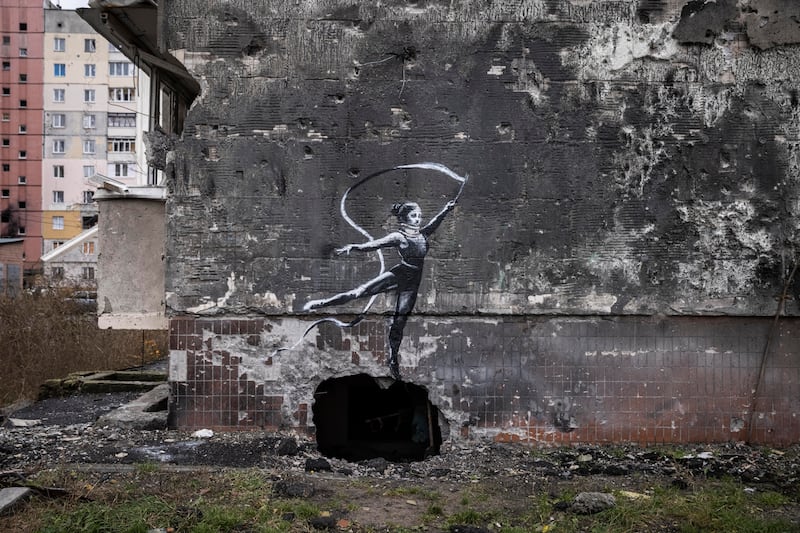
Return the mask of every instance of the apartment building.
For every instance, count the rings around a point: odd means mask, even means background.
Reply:
[[[0,151],[0,238],[22,238],[24,242],[24,269],[26,273],[36,272],[42,252],[42,171],[43,79],[44,6],[50,3],[36,3],[29,0],[0,0],[0,59],[2,66],[0,73],[0,138],[2,142]]]
[[[46,8],[44,40],[44,130],[42,172],[42,220],[43,252],[48,253],[97,223],[97,206],[94,200],[95,186],[88,180],[96,174],[102,174],[131,185],[146,183],[147,179],[141,133],[144,129],[142,108],[148,82],[143,73],[118,50],[99,35],[74,11]]]

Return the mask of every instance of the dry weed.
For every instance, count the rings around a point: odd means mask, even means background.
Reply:
[[[149,363],[167,353],[167,331],[98,330],[96,315],[64,294],[56,292],[24,293],[14,298],[0,296],[0,364],[6,373],[0,383],[0,407],[22,400],[35,398],[42,383],[46,380],[63,377],[71,372],[93,370],[116,370]]]

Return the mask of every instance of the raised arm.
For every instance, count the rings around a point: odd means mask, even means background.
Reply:
[[[431,219],[429,223],[420,230],[421,233],[426,236],[429,236],[434,233],[449,212],[454,208],[456,204],[456,200],[450,200],[444,207],[440,212]]]
[[[403,241],[403,236],[397,232],[393,232],[379,239],[374,240],[359,244],[349,244],[341,248],[336,249],[335,252],[338,255],[345,254],[349,254],[351,250],[368,251],[373,251],[381,248],[394,247],[398,247]]]

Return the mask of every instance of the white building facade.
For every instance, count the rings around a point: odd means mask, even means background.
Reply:
[[[43,253],[47,254],[97,223],[98,210],[94,198],[95,187],[88,179],[97,174],[103,174],[131,186],[148,183],[142,135],[147,126],[147,118],[149,82],[146,75],[118,50],[95,31],[73,11],[48,8],[45,12],[44,57],[44,114],[42,212]]]

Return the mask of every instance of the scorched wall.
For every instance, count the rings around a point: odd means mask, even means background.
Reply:
[[[789,0],[637,1],[537,0],[380,2],[175,0],[164,3],[166,45],[184,52],[189,70],[204,88],[190,111],[168,172],[167,308],[171,319],[171,420],[176,426],[236,429],[289,428],[313,433],[314,392],[324,379],[362,373],[389,377],[391,348],[399,344],[401,379],[426,387],[446,429],[444,439],[673,442],[743,440],[781,444],[800,438],[800,345],[795,267],[800,209],[800,52],[799,5]],[[424,246],[406,215],[392,216],[392,205],[408,200],[420,206]],[[373,248],[342,250],[383,236],[383,264]],[[350,328],[328,321],[305,330],[321,317],[360,323]],[[438,212],[437,228],[424,227]]]

